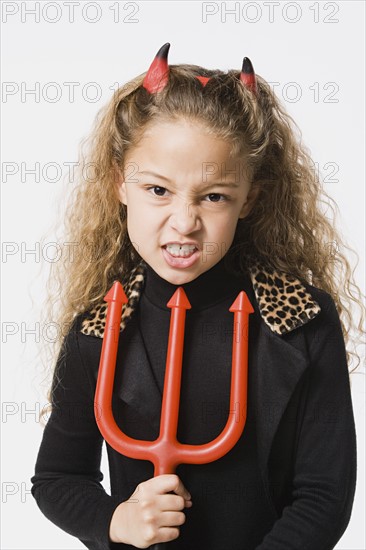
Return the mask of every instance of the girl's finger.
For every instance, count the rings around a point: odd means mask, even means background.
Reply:
[[[168,494],[164,495],[159,496],[159,506],[162,511],[169,511],[180,510],[182,509],[181,500],[176,498],[176,495],[172,494]],[[192,505],[192,501],[190,500],[184,500],[184,507],[191,507]]]

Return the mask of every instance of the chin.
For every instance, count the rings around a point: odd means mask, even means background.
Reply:
[[[163,270],[161,275],[160,276],[170,283],[174,285],[179,286],[186,284],[192,281],[199,276],[197,275],[199,274],[194,274],[186,272],[187,273],[180,272],[175,274],[173,273],[169,273],[169,269],[168,271]]]

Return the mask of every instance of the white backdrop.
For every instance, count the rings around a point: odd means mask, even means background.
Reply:
[[[58,550],[85,548],[83,544],[54,525],[43,516],[30,493],[30,482],[42,434],[37,412],[48,401],[39,386],[40,365],[37,356],[43,329],[39,325],[39,309],[44,299],[44,282],[55,251],[39,247],[40,238],[46,234],[48,244],[56,241],[51,230],[61,198],[65,195],[68,163],[77,161],[78,144],[88,133],[97,112],[111,97],[116,86],[145,71],[162,44],[170,41],[169,63],[191,63],[219,69],[240,68],[244,56],[250,57],[257,72],[271,83],[302,131],[303,140],[326,179],[325,188],[339,206],[338,222],[345,240],[360,255],[355,274],[357,285],[365,289],[364,93],[364,31],[365,5],[364,1],[318,2],[84,2],[2,2],[2,247],[2,423],[2,548],[8,550]],[[364,426],[365,396],[364,376],[357,376],[352,387],[358,442],[358,480],[351,522],[336,548],[340,550],[360,550],[366,548],[364,528],[365,450]],[[103,453],[104,486],[109,490],[107,462]],[[349,255],[353,266],[356,262],[354,255]]]

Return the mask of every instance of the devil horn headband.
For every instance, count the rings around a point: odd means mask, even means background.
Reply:
[[[170,46],[170,43],[165,43],[158,51],[145,76],[142,85],[147,91],[153,94],[164,89],[168,81],[169,75],[169,67],[167,59]],[[252,64],[249,58],[244,57],[240,77],[241,82],[255,94],[257,93],[256,78]],[[195,77],[205,86],[210,79],[210,77],[199,76]]]

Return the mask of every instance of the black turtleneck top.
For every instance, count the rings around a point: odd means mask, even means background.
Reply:
[[[113,543],[108,540],[109,525],[114,509],[131,495],[139,483],[153,477],[153,466],[150,462],[131,459],[118,453],[107,444],[110,474],[111,496],[99,484],[103,476],[100,472],[101,437],[94,418],[93,401],[102,340],[76,332],[68,335],[69,351],[59,370],[66,380],[62,389],[56,389],[55,408],[45,429],[32,482],[32,493],[44,514],[62,529],[77,537],[90,549],[99,550],[134,547],[129,545]],[[228,310],[241,290],[246,291],[251,301],[253,293],[249,276],[227,272],[223,259],[207,271],[183,286],[191,306],[186,315],[180,406],[177,439],[184,444],[204,444],[217,437],[224,428],[229,414],[239,414],[229,410],[234,314]],[[170,550],[254,550],[270,530],[275,519],[266,499],[257,458],[254,406],[251,399],[251,374],[249,361],[247,419],[242,436],[232,450],[217,461],[201,465],[179,464],[176,472],[192,496],[193,507],[183,509],[187,520],[180,528],[179,538],[167,544]],[[112,409],[117,423],[129,437],[152,440],[158,437],[161,401],[163,389],[171,310],[166,305],[178,287],[161,278],[150,266],[146,265],[145,285],[135,314],[123,332],[123,349],[119,350],[116,370],[115,387],[123,383],[123,365],[127,360],[139,362],[139,353],[145,356],[152,374],[151,379],[160,392],[159,407],[147,404],[151,421],[115,396]],[[84,414],[65,414],[76,401]],[[146,381],[136,373],[134,384],[137,392]],[[142,346],[132,349],[131,343],[138,335]],[[69,495],[65,488],[73,482],[73,491]]]

